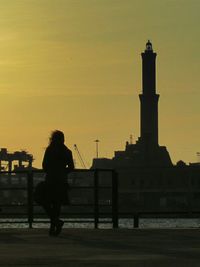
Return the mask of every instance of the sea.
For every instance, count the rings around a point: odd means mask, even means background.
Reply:
[[[139,228],[149,228],[153,229],[160,228],[199,228],[200,226],[200,218],[196,219],[191,218],[185,219],[180,219],[168,218],[170,219],[163,218],[155,219],[145,218],[141,218],[139,221]],[[94,220],[92,219],[87,219],[87,222],[84,222],[84,219],[74,219],[72,220],[75,222],[70,222],[72,219],[68,218],[69,222],[66,220],[64,226],[64,228],[81,228],[90,229],[94,228]],[[10,219],[0,219],[0,228],[28,228],[29,226],[27,222],[21,222],[21,219],[14,219],[16,220]],[[134,224],[133,219],[119,219],[119,228],[124,229],[132,229],[134,228]],[[33,223],[33,228],[48,228],[49,226],[49,220],[45,220],[43,219],[42,218],[43,222],[38,222],[42,220],[40,218]],[[112,224],[109,219],[105,219],[99,223],[98,228],[101,229],[112,229]],[[81,220],[81,224],[79,221]]]

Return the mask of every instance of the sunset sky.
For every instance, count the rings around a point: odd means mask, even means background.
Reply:
[[[159,143],[166,146],[174,163],[181,159],[187,162],[197,162],[196,152],[200,152],[200,33],[199,20],[200,0],[37,0],[0,0],[0,121],[1,125],[0,136],[0,147],[7,147],[9,151],[25,149],[34,155],[35,159],[34,166],[41,167],[41,161],[51,130],[58,129],[63,130],[66,136],[66,143],[72,150],[78,167],[80,166],[72,145],[76,143],[86,163],[89,167],[95,154],[95,139],[100,139],[99,150],[100,157],[112,157],[115,150],[123,150],[131,133],[135,142],[140,134],[139,113],[140,104],[138,95],[141,91],[141,54],[148,39],[152,41],[154,50],[157,54],[157,91],[160,95],[159,108]]]

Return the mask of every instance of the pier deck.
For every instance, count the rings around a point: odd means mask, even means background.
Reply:
[[[47,229],[0,229],[0,266],[6,267],[30,266],[50,266],[54,267],[59,266],[66,266],[75,267],[84,266],[97,267],[101,266],[108,267],[112,266],[115,267],[143,266],[147,267],[156,266],[200,266],[200,230],[196,229],[120,229],[113,230],[111,229],[106,230],[80,229],[64,229],[59,237],[49,237],[47,234]]]

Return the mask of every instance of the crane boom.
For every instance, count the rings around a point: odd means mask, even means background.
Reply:
[[[78,148],[76,144],[74,144],[74,147],[80,162],[82,166],[82,167],[86,169],[86,166],[80,153]]]

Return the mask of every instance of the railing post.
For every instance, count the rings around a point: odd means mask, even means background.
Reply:
[[[192,177],[190,172],[187,172],[187,180],[188,184],[187,191],[187,203],[188,213],[189,217],[192,216],[192,193],[191,186],[192,182],[191,184],[192,180],[191,182]]]
[[[98,171],[99,170],[95,169],[94,174],[94,226],[96,230],[98,228],[99,218],[99,196],[98,183],[99,185],[98,176]]]
[[[112,216],[113,228],[118,228],[118,175],[116,171],[112,171]]]
[[[33,218],[33,173],[32,171],[28,171],[27,176],[27,183],[28,189],[27,187],[28,199],[28,220],[29,228],[32,228]]]
[[[134,219],[133,217],[134,221],[134,228],[139,228],[139,214],[138,213],[134,213]]]

